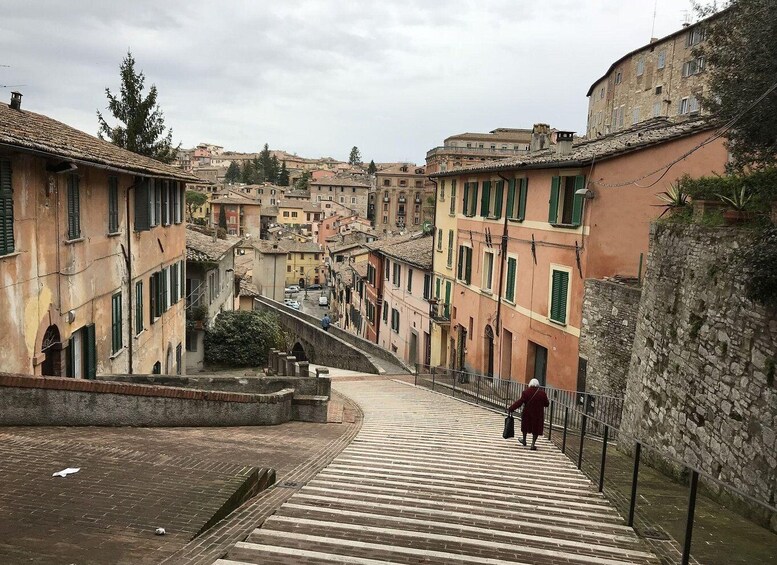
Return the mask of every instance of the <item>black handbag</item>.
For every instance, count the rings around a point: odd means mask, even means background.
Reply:
[[[512,415],[513,414],[509,414],[505,417],[505,421],[503,433],[503,439],[509,439],[514,437],[514,419]]]

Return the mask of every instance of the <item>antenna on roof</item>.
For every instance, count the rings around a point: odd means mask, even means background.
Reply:
[[[655,27],[657,10],[657,6],[658,0],[655,0],[654,6],[653,17],[651,32],[650,39],[651,37],[651,43],[655,35]]]

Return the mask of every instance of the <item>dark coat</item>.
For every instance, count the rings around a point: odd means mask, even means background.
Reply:
[[[508,411],[513,411],[524,405],[524,407],[521,418],[521,432],[542,435],[544,430],[544,411],[545,407],[549,406],[549,401],[545,393],[542,389],[535,387],[526,388],[520,398],[509,407]]]

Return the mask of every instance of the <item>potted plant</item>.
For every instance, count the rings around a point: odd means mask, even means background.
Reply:
[[[200,330],[204,329],[204,325],[208,314],[208,310],[206,306],[202,305],[198,305],[191,308],[190,313],[190,318],[194,323],[194,328]]]
[[[688,194],[684,192],[680,184],[681,183],[673,183],[667,190],[661,193],[657,194],[658,199],[662,201],[662,204],[655,205],[657,206],[665,208],[659,217],[659,218],[668,212],[673,214],[680,210],[684,209],[687,205],[688,201]]]
[[[752,199],[752,194],[747,191],[747,187],[743,185],[740,191],[732,191],[731,196],[717,195],[721,201],[728,205],[729,208],[722,214],[727,225],[734,225],[750,219],[751,215],[746,209],[747,206]]]

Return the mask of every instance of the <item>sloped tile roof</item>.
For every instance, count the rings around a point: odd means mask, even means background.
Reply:
[[[385,247],[381,250],[381,254],[399,261],[413,265],[425,270],[429,270],[432,268],[433,254],[433,239],[431,235],[427,235]]]
[[[506,170],[532,169],[581,165],[602,160],[715,128],[717,124],[703,117],[679,121],[671,121],[665,118],[654,118],[628,129],[595,139],[582,141],[573,145],[569,153],[560,156],[556,151],[557,146],[503,160],[483,162],[473,166],[457,168],[449,171],[436,173],[431,176],[440,177],[452,176],[472,172],[486,172]]]
[[[46,116],[23,109],[17,110],[12,109],[6,104],[0,104],[0,145],[46,154],[88,165],[101,166],[127,173],[165,178],[189,182],[200,182],[199,178],[178,168],[118,147],[107,141],[102,140]]]
[[[216,239],[214,242],[212,236],[204,234],[189,228],[186,229],[186,253],[187,261],[196,262],[217,262],[227,253],[241,241],[240,238],[227,236],[227,239]]]

